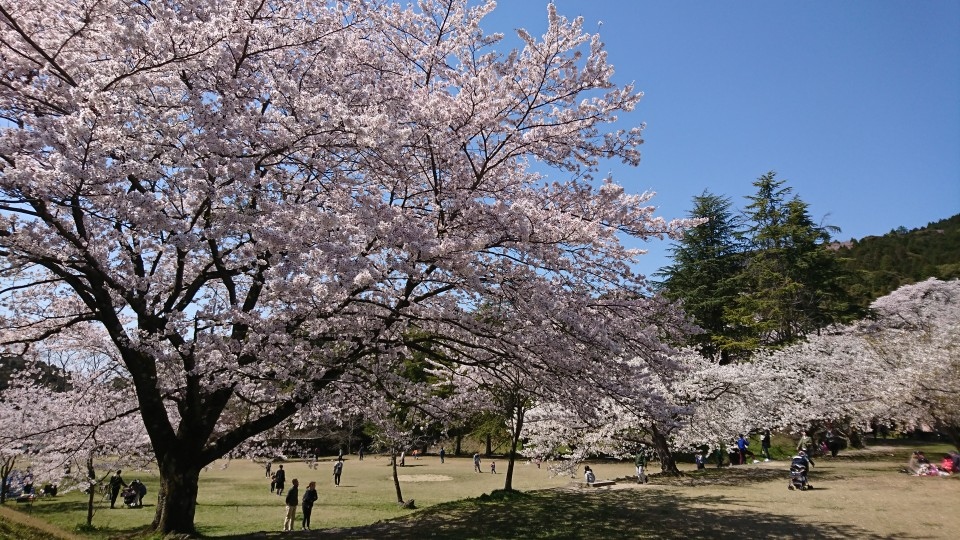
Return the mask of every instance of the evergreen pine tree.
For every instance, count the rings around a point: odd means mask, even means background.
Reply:
[[[747,197],[750,202],[744,210],[745,227],[739,236],[749,244],[742,269],[737,280],[740,293],[724,315],[731,329],[727,334],[731,339],[723,343],[724,348],[750,351],[761,346],[777,346],[787,344],[833,323],[849,320],[855,313],[854,305],[842,285],[847,276],[834,252],[827,249],[835,227],[816,225],[810,217],[807,203],[792,195],[792,189],[770,172],[755,181],[756,195]]]
[[[734,278],[739,270],[739,246],[736,236],[740,222],[731,209],[732,204],[729,198],[704,191],[701,195],[693,197],[693,208],[687,217],[707,220],[700,225],[687,230],[681,240],[671,247],[673,263],[656,274],[663,279],[662,285],[664,295],[671,299],[682,300],[684,309],[705,332],[693,337],[695,346],[707,357],[720,358],[720,363],[727,363],[729,356],[720,346],[721,342],[730,340],[721,338],[726,329],[724,310],[734,302],[736,294]]]

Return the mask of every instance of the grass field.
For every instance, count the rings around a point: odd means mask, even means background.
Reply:
[[[800,493],[786,490],[786,462],[780,461],[701,471],[685,466],[689,475],[679,479],[653,477],[651,484],[640,485],[622,480],[610,488],[582,488],[578,479],[554,475],[531,464],[518,464],[513,486],[521,493],[496,492],[502,487],[507,462],[497,459],[498,475],[489,474],[489,460],[484,460],[483,474],[474,473],[470,458],[448,458],[444,465],[434,456],[407,460],[407,467],[400,469],[404,499],[415,499],[418,511],[398,508],[387,459],[368,456],[362,463],[353,456],[346,463],[340,488],[332,485],[332,461],[321,461],[315,470],[298,461],[285,463],[289,479],[316,480],[320,497],[313,515],[313,531],[281,533],[283,498],[271,493],[261,466],[245,460],[217,464],[202,474],[196,522],[202,535],[233,540],[283,538],[645,538],[951,538],[960,538],[960,515],[954,509],[960,497],[960,478],[917,478],[898,473],[912,447],[884,442],[865,451],[846,452],[836,459],[820,458],[811,473],[812,491]],[[153,517],[157,480],[155,475],[129,473],[125,479],[141,478],[149,487],[145,509],[111,508],[106,500],[101,503],[94,518],[95,530],[81,534],[87,538],[128,538],[148,524]],[[5,513],[12,509],[68,532],[84,521],[84,506],[79,494],[68,494],[53,500],[41,500],[29,507],[8,504]],[[599,462],[592,465],[600,479],[630,477],[633,468],[630,463]],[[947,447],[927,446],[929,456],[940,456]],[[5,536],[1,527],[0,538],[48,538],[52,536]],[[9,524],[0,512],[0,527]]]

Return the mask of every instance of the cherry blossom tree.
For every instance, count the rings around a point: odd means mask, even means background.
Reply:
[[[459,351],[463,362],[505,345],[496,327],[474,316],[474,305],[510,303],[531,341],[565,334],[567,341],[604,345],[587,351],[541,348],[544,365],[590,370],[612,354],[627,358],[660,347],[645,296],[646,282],[630,269],[640,251],[626,248],[620,239],[673,236],[687,223],[654,217],[649,194],[633,195],[609,179],[594,178],[602,158],[638,162],[641,129],[613,130],[617,115],[633,110],[641,96],[632,86],[616,86],[599,36],[584,34],[581,19],[569,20],[547,7],[548,30],[539,38],[521,30],[522,49],[496,53],[500,36],[483,34],[480,24],[494,2],[472,7],[466,0],[428,0],[409,7],[389,2],[189,1],[79,0],[65,3],[25,0],[0,3],[0,116],[6,124],[0,135],[1,343],[15,353],[81,323],[98,324],[123,364],[159,466],[161,485],[154,527],[161,532],[193,532],[199,472],[206,465],[334,392],[335,384],[386,371],[412,348],[412,327]]]
[[[905,286],[872,303],[873,316],[847,326],[829,328],[793,346],[769,354],[755,360],[759,370],[751,379],[770,383],[755,386],[757,393],[766,390],[768,398],[763,406],[769,424],[799,431],[814,423],[840,423],[864,430],[875,420],[893,420],[907,425],[932,427],[948,436],[956,446],[960,441],[958,406],[960,363],[956,340],[960,335],[960,281],[932,280]]]
[[[439,370],[441,381],[455,389],[453,394],[435,400],[430,410],[438,417],[462,422],[479,413],[488,413],[509,435],[506,470],[504,476],[504,491],[513,491],[513,475],[524,428],[527,412],[537,403],[557,394],[556,390],[573,380],[572,376],[562,377],[558,380],[549,374],[540,372],[535,362],[525,363],[505,360],[501,362],[457,366],[450,373]]]
[[[933,427],[956,443],[960,367],[956,345],[960,328],[960,281],[932,281],[906,286],[873,303],[874,316],[850,325],[830,327],[784,349],[760,352],[750,361],[723,365],[687,350],[674,356],[679,368],[667,380],[648,375],[642,382],[667,402],[642,408],[607,396],[590,402],[594,412],[578,411],[568,403],[540,403],[527,415],[525,451],[548,456],[561,448],[572,449],[565,456],[572,465],[593,454],[626,455],[634,444],[653,446],[662,459],[670,459],[671,452],[706,445],[714,449],[732,444],[738,434],[766,428],[798,432],[817,424],[847,425],[854,429],[866,429],[873,420],[892,420],[908,425]]]
[[[947,436],[955,447],[960,449],[960,344],[960,280],[944,281],[931,278],[923,282],[904,286],[874,302],[870,308],[876,312],[876,319],[865,321],[857,327],[858,334],[879,361],[879,369],[887,373],[882,387],[878,388],[883,403],[898,420],[916,426],[927,425]]]
[[[679,402],[673,388],[684,376],[683,354],[664,353],[664,359],[670,360],[659,365],[638,358],[609,362],[621,366],[617,377],[605,381],[579,380],[579,392],[538,402],[528,413],[525,452],[534,456],[559,455],[568,463],[557,468],[562,473],[574,469],[578,463],[591,456],[601,454],[618,457],[627,457],[643,448],[653,448],[660,460],[662,471],[667,474],[680,475],[673,457],[673,434],[682,426],[690,413],[689,406]]]
[[[677,368],[667,372],[652,371],[645,362],[630,362],[634,370],[633,378],[620,379],[622,383],[629,382],[620,393],[607,393],[576,408],[564,403],[545,404],[534,408],[528,420],[528,450],[533,453],[553,453],[558,448],[573,449],[566,457],[574,463],[594,454],[601,454],[626,457],[642,448],[652,448],[658,456],[662,473],[670,475],[680,475],[673,453],[706,446],[715,449],[731,446],[739,435],[763,428],[788,428],[810,420],[811,407],[804,407],[805,416],[797,417],[792,415],[798,408],[788,381],[793,380],[796,364],[790,361],[769,360],[727,364],[703,356],[697,351],[686,349],[671,354]]]
[[[84,362],[82,369],[61,370],[64,388],[53,388],[40,367],[31,367],[16,374],[10,386],[0,394],[0,412],[5,428],[0,437],[0,451],[6,456],[22,455],[39,481],[57,485],[59,493],[81,488],[87,493],[87,525],[92,525],[96,488],[109,474],[121,467],[142,468],[153,460],[152,452],[137,407],[134,393],[130,383],[116,379],[116,367],[109,362]]]

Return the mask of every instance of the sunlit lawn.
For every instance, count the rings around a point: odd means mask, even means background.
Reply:
[[[398,507],[388,458],[367,455],[362,462],[355,456],[347,456],[340,488],[333,485],[332,473],[333,457],[321,460],[313,470],[304,461],[285,462],[289,489],[291,479],[298,478],[303,489],[310,480],[317,482],[319,498],[313,513],[313,527],[348,527],[367,524],[408,514],[413,511]],[[202,473],[196,519],[197,528],[203,535],[214,536],[281,529],[283,520],[283,497],[268,493],[269,481],[261,465],[248,460],[218,461]],[[507,464],[504,459],[496,459],[498,475],[489,473],[489,460],[483,459],[483,474],[474,473],[472,459],[448,457],[443,465],[436,456],[424,456],[418,460],[407,457],[406,466],[398,469],[404,500],[414,499],[417,507],[422,508],[443,502],[479,496],[502,488]],[[93,524],[100,537],[147,526],[154,517],[158,478],[155,471],[124,471],[127,483],[137,477],[149,487],[143,508],[125,508],[118,499],[117,509],[110,509],[108,500],[98,494]],[[75,530],[77,525],[86,522],[86,496],[75,491],[52,499],[41,499],[28,508],[18,504],[18,509],[50,522],[65,530]],[[514,478],[514,489],[527,490],[568,485],[571,477],[551,475],[545,463],[541,469],[525,462],[517,464]],[[602,478],[629,474],[632,468],[628,463],[601,467],[598,473]]]
[[[202,535],[238,539],[379,538],[676,538],[740,538],[745,530],[753,537],[855,538],[960,538],[960,516],[941,512],[944,501],[960,500],[960,478],[915,478],[897,472],[916,445],[898,441],[883,441],[882,451],[842,453],[839,459],[819,458],[811,476],[817,489],[802,493],[786,490],[786,460],[717,470],[712,462],[705,471],[694,471],[691,463],[680,464],[690,475],[678,480],[658,478],[645,487],[624,481],[609,489],[544,489],[576,486],[580,481],[525,462],[518,463],[513,486],[522,493],[506,494],[495,492],[503,487],[506,460],[497,459],[498,475],[489,474],[489,459],[483,462],[483,474],[474,473],[471,458],[449,458],[443,465],[435,455],[408,461],[400,471],[404,499],[415,499],[418,511],[398,508],[388,458],[368,456],[362,463],[352,456],[346,462],[340,488],[332,486],[332,457],[320,462],[315,470],[298,461],[284,463],[289,479],[298,478],[302,485],[317,480],[320,498],[313,514],[313,531],[282,533],[283,498],[268,492],[269,482],[261,466],[249,461],[218,462],[202,473],[196,522]],[[94,531],[83,534],[97,538],[128,536],[149,524],[155,512],[157,474],[127,471],[126,481],[139,477],[149,487],[145,509],[109,508],[109,502],[98,496]],[[80,493],[70,493],[51,500],[41,500],[31,507],[15,506],[70,532],[85,520],[85,503]],[[631,477],[632,462],[599,462],[591,464],[600,479]],[[948,449],[945,445],[924,445],[930,457],[938,456]],[[785,455],[790,449],[782,446],[775,455]]]

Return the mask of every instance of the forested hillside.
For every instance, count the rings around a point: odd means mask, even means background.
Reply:
[[[913,283],[932,277],[946,280],[960,277],[960,214],[929,224],[925,227],[909,230],[902,227],[882,236],[872,236],[859,240],[835,244],[848,269],[859,275],[850,291],[864,307],[878,297],[886,295],[902,285]]]

